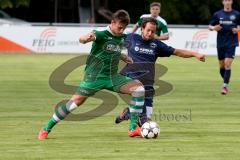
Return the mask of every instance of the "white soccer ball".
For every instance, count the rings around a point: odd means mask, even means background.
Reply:
[[[156,138],[159,136],[160,132],[160,128],[156,122],[150,121],[149,122],[145,122],[142,126],[141,129],[141,133],[142,137],[147,139]]]

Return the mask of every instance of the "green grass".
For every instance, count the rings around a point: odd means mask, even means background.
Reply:
[[[69,98],[71,96],[58,93],[50,88],[48,82],[49,77],[54,70],[63,63],[77,55],[0,55],[0,160],[34,160],[60,160],[67,159],[71,160],[94,159],[111,160],[115,159],[124,160],[132,159],[167,160],[228,160],[226,159],[237,160],[240,156],[239,152],[240,144],[240,121],[239,117],[240,113],[239,70],[240,67],[239,58],[236,58],[233,68],[230,88],[231,92],[226,96],[219,95],[221,82],[218,72],[218,63],[215,57],[208,57],[205,63],[198,62],[194,59],[184,59],[175,57],[159,59],[159,62],[168,67],[168,72],[160,79],[170,83],[174,86],[174,90],[164,96],[156,97],[154,103],[155,107],[156,121],[161,125],[161,136],[154,140],[148,140],[140,138],[128,138],[127,133],[128,123],[126,122],[119,125],[114,125],[114,117],[126,106],[120,99],[117,108],[101,117],[87,121],[74,122],[70,121],[64,121],[56,126],[46,141],[38,141],[37,136],[39,129],[45,124],[52,114],[54,105],[63,99]],[[65,83],[77,85],[82,76],[83,66],[70,74]],[[160,119],[159,114],[175,115],[189,115],[191,109],[191,119],[179,120],[181,121],[174,120]],[[101,101],[90,98],[83,107],[83,111],[90,110],[98,105]]]

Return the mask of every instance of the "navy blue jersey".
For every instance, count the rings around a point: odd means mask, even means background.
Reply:
[[[228,47],[234,47],[238,46],[238,35],[233,33],[232,30],[233,28],[237,28],[238,25],[240,25],[240,14],[238,11],[234,10],[227,12],[222,9],[222,10],[215,12],[213,16],[210,21],[210,25],[216,25],[220,24],[222,27],[222,28],[219,32],[218,30],[217,39],[217,48]]]
[[[144,41],[141,36],[141,35],[133,33],[129,34],[126,39],[125,42],[128,52],[128,56],[130,56],[133,60],[134,64],[128,64],[124,67],[120,73],[124,75],[126,75],[134,79],[138,79],[143,83],[145,83],[140,80],[147,80],[147,81],[152,83],[154,82],[155,72],[155,63],[158,57],[168,57],[172,55],[174,53],[175,49],[169,46],[158,40],[152,39],[154,40]]]

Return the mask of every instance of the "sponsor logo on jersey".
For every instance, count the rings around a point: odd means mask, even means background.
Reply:
[[[154,51],[152,49],[144,48],[136,46],[135,48],[134,48],[136,52],[138,52],[142,54],[146,54],[153,55],[154,53]]]
[[[232,25],[233,23],[233,21],[229,21],[225,20],[224,22],[224,20],[220,20],[219,23],[225,25]]]

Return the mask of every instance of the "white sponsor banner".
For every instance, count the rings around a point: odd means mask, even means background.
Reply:
[[[166,45],[167,44],[174,47],[175,48],[185,49],[195,51],[202,53],[206,55],[217,55],[217,47],[216,49],[217,43],[217,32],[213,31],[209,31],[208,29],[194,28],[175,28],[171,29],[170,27],[170,37],[168,41],[166,41]],[[239,48],[238,46],[236,49],[236,55],[240,55]]]
[[[0,26],[0,37],[1,37],[17,44],[37,53],[89,53],[91,49],[91,43],[85,44],[79,44],[79,37],[95,29],[100,30],[106,29],[103,27],[66,27],[28,26]],[[216,46],[216,32],[211,32],[207,29],[195,28],[169,28],[170,35],[170,39],[167,41],[163,41],[167,44],[175,48],[186,49],[196,51],[203,53],[207,55],[217,55]],[[132,30],[129,27],[127,30],[128,31]],[[239,53],[238,48],[236,53]]]
[[[203,29],[185,28],[181,28],[179,29],[175,28],[173,29],[169,29],[170,31],[170,37],[168,41],[166,41],[167,44],[174,47],[175,48],[185,49],[200,52],[209,55],[216,55],[216,32],[211,32],[207,29]]]
[[[82,27],[40,27],[30,26],[24,27],[18,26],[20,27],[14,26],[8,26],[6,27],[1,27],[0,30],[0,37],[4,37],[3,38],[22,46],[34,52],[39,53],[89,53],[91,48],[91,43],[85,44],[80,44],[79,41],[79,37],[93,30],[94,29],[102,29],[104,28]]]

